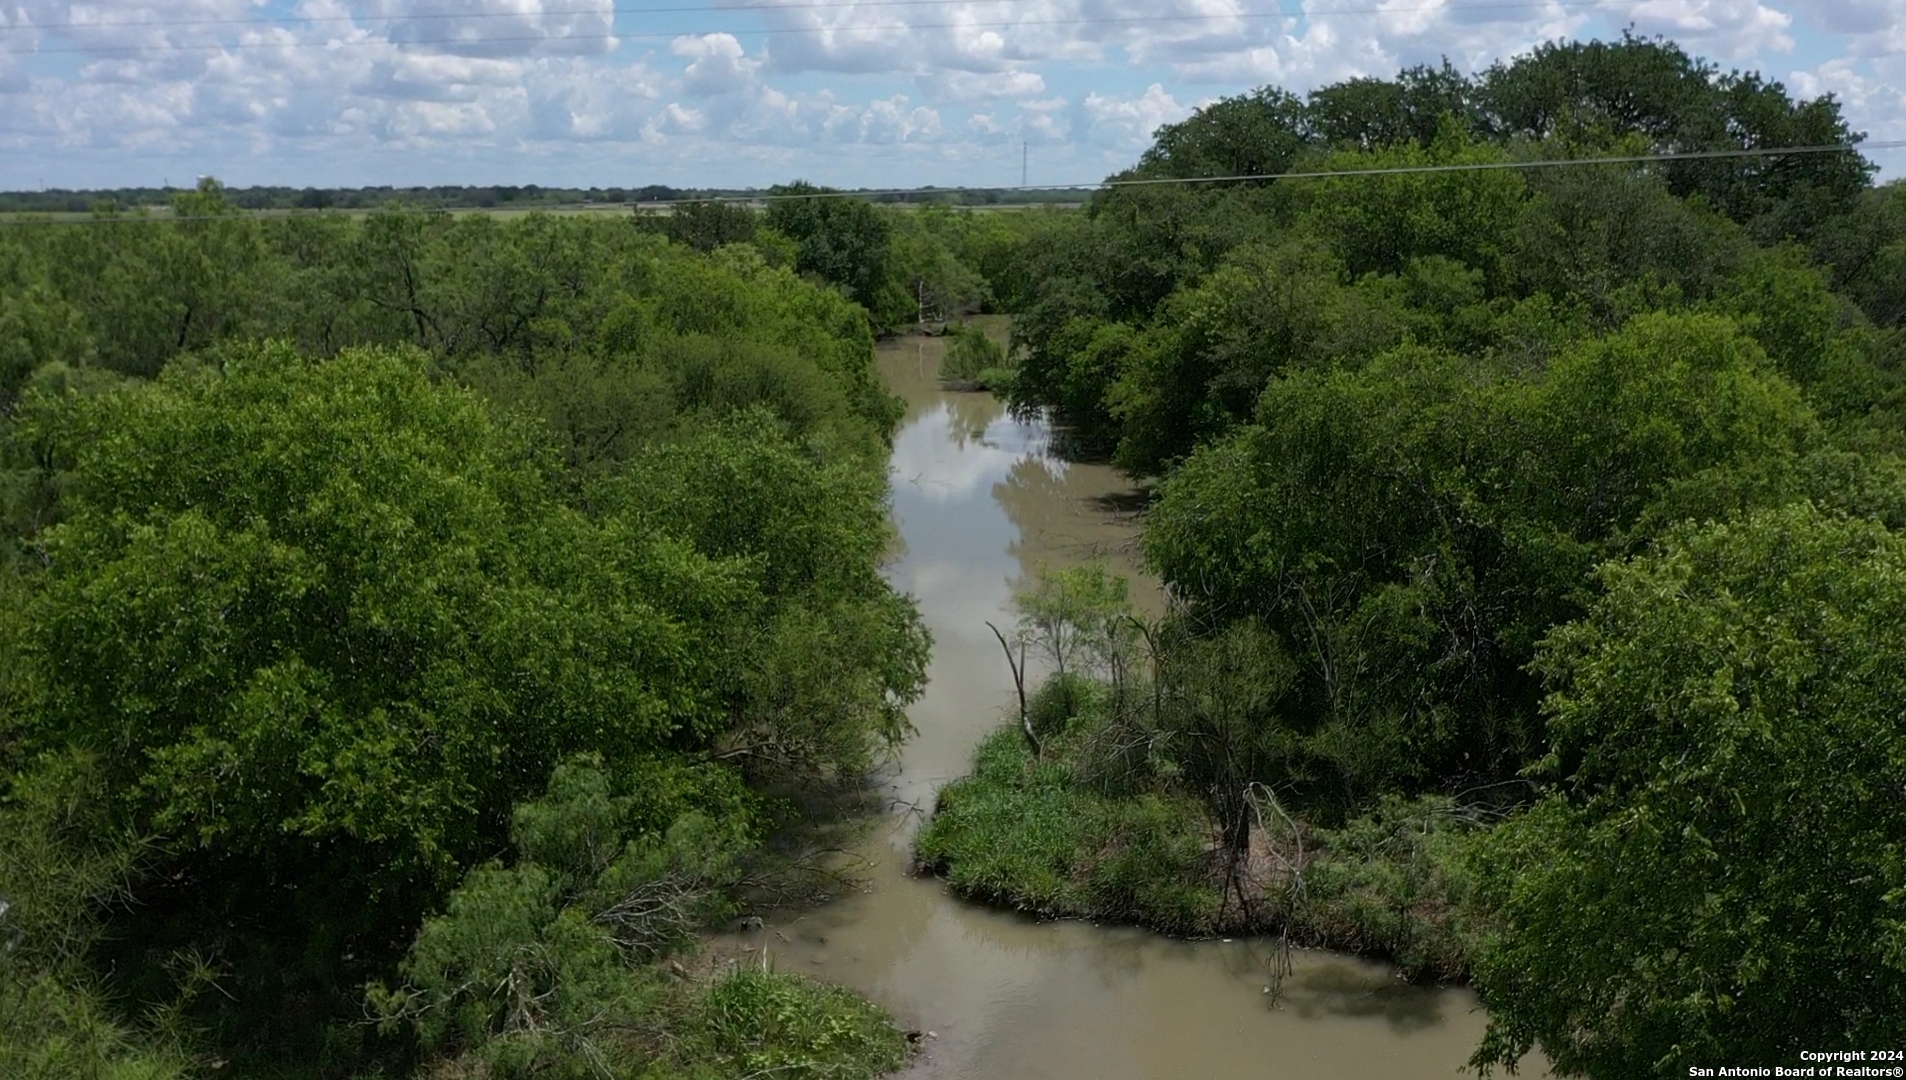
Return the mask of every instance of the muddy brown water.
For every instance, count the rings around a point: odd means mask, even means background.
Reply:
[[[1270,943],[1251,940],[1183,942],[1139,930],[1073,921],[1041,922],[961,901],[940,882],[907,875],[909,839],[939,786],[967,771],[974,745],[1001,722],[1012,695],[1010,673],[985,621],[1008,627],[1011,589],[1041,565],[1062,566],[1099,556],[1132,578],[1136,605],[1156,612],[1163,597],[1139,567],[1129,481],[1105,466],[1069,463],[1056,456],[1044,424],[1013,419],[989,394],[941,392],[936,379],[942,340],[906,337],[879,348],[880,371],[908,408],[894,443],[890,473],[899,543],[889,573],[896,587],[915,596],[935,639],[928,688],[909,714],[917,730],[884,780],[894,810],[861,844],[866,886],[821,908],[780,915],[727,941],[784,970],[805,972],[857,988],[891,1011],[904,1026],[933,1032],[908,1077],[968,1080],[1169,1080],[1236,1077],[1376,1080],[1457,1077],[1484,1030],[1486,1019],[1467,990],[1408,986],[1387,966],[1323,952],[1299,951],[1276,1005],[1265,992]]]

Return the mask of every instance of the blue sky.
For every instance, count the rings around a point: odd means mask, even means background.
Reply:
[[[0,188],[182,184],[205,172],[237,185],[475,184],[757,186],[798,177],[844,186],[1013,184],[1019,181],[1024,144],[1032,183],[1090,182],[1133,160],[1155,128],[1212,99],[1271,83],[1299,92],[1355,75],[1391,75],[1402,65],[1448,59],[1471,70],[1557,37],[1615,37],[1623,27],[1668,36],[1725,66],[1757,69],[1804,95],[1836,93],[1853,123],[1876,140],[1906,139],[1906,0],[1052,0],[174,0],[0,0]],[[1906,172],[1906,151],[1873,153],[1889,177]]]

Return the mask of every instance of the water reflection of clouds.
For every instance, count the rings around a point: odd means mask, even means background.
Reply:
[[[917,563],[905,583],[907,590],[922,600],[922,612],[936,639],[944,643],[951,639],[985,643],[984,654],[989,663],[996,657],[992,636],[985,626],[987,620],[1000,621],[1009,605],[1011,585],[1007,573],[983,576],[974,575],[971,564],[947,561]]]
[[[1027,423],[999,414],[986,423],[977,439],[957,437],[970,430],[944,401],[907,424],[895,437],[890,467],[897,505],[912,496],[940,503],[965,502],[1013,472],[1015,466],[1029,460],[1055,478],[1064,476],[1065,463],[1050,455],[1050,434],[1043,423]]]
[[[1068,468],[1067,461],[1053,453],[1052,429],[1042,420],[1024,421],[1005,415],[988,424],[981,438],[983,444],[1035,462],[1056,479],[1063,479]]]

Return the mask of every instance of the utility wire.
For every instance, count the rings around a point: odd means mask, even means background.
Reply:
[[[263,49],[328,49],[374,46],[453,46],[467,48],[491,45],[636,40],[662,40],[713,33],[771,36],[950,29],[1010,29],[1026,27],[1249,21],[1339,15],[1379,15],[1418,12],[1467,12],[1567,8],[1593,8],[1641,4],[1648,0],[1507,0],[1501,3],[1345,8],[1295,13],[1281,11],[912,23],[865,24],[812,27],[729,27],[661,32],[471,36],[405,40],[383,37],[285,41],[258,40],[132,45],[83,45],[53,48],[0,50],[0,55],[15,56],[76,54],[123,55]],[[628,10],[630,14],[709,12],[742,14],[759,11],[953,4],[969,0],[871,0],[865,4],[847,0],[815,0],[797,3],[772,3],[724,9],[697,7]],[[188,21],[174,24],[155,22],[105,24],[122,29],[199,25]],[[257,20],[246,23],[259,29],[284,28],[284,21]],[[33,24],[0,28],[0,31],[44,28]],[[72,29],[88,29],[102,24],[61,24]],[[500,18],[507,13],[482,13]]]
[[[1842,153],[1906,148],[1906,140],[1853,145],[1837,144],[1775,148],[1759,148],[1523,161],[1466,163],[1196,177],[1172,177],[1113,180],[1069,184],[1015,185],[979,188],[950,188],[928,187],[748,195],[644,201],[641,206],[671,206],[705,202],[746,203],[833,198],[865,198],[895,196],[1001,192],[1093,191],[1107,189],[1261,181],[1305,180],[1553,168]]]
[[[745,203],[980,193],[1077,191],[1083,194],[1098,190],[1175,185],[1329,179],[1655,163],[1825,154],[1906,148],[1906,140],[1870,143],[1863,146],[1841,144],[1683,152],[1660,154],[1386,167],[1204,177],[1148,178],[1077,183],[979,187],[924,187],[730,195],[645,201],[635,204],[611,204],[607,206],[668,207],[697,203]],[[339,212],[284,209],[220,215],[166,216],[143,215],[72,218],[40,218],[23,216],[0,216],[0,226],[108,224],[130,222],[173,222],[230,220],[236,217],[318,217]],[[622,212],[605,208],[604,213]]]

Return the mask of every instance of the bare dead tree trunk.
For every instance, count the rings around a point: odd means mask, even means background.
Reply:
[[[1307,863],[1302,830],[1265,784],[1253,782],[1245,790],[1247,802],[1259,829],[1265,833],[1269,852],[1284,868],[1289,899],[1276,950],[1267,961],[1267,993],[1271,995],[1273,1006],[1280,1003],[1283,980],[1294,972],[1290,941],[1290,927],[1300,916],[1301,910],[1308,898],[1304,874]],[[1291,850],[1288,855],[1282,850],[1265,816],[1266,805],[1276,820],[1280,820],[1291,834]]]
[[[1136,616],[1128,614],[1124,616],[1141,635],[1145,643],[1148,656],[1151,662],[1151,681],[1152,697],[1150,727],[1156,731],[1162,720],[1163,660],[1153,627]]]
[[[1042,746],[1031,724],[1025,686],[1024,642],[1022,640],[1020,655],[1016,659],[1006,638],[996,626],[989,621],[985,624],[995,635],[1002,647],[1012,673],[1016,688],[1021,731],[1035,758],[1042,757]]]
[[[1222,834],[1221,840],[1226,862],[1226,891],[1235,891],[1239,907],[1239,917],[1247,928],[1254,920],[1253,904],[1247,889],[1251,828],[1251,811],[1247,789],[1237,784],[1235,777],[1227,777],[1226,784],[1216,800]],[[1230,756],[1228,746],[1223,752]]]

